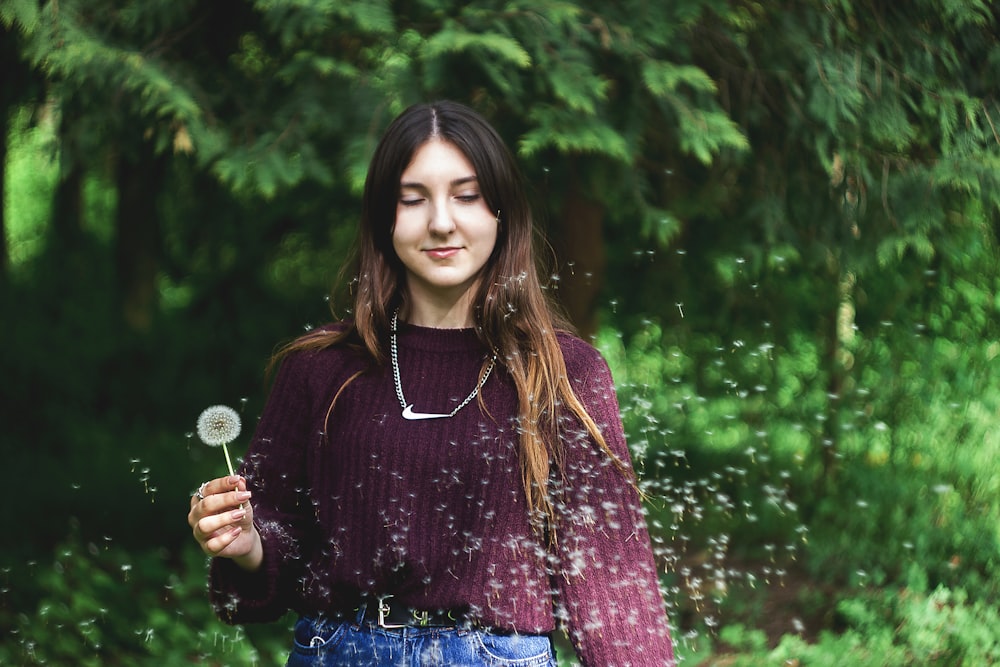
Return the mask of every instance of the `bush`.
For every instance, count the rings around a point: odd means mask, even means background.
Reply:
[[[0,645],[0,665],[73,665],[90,666],[151,664],[160,665],[237,665],[282,664],[291,630],[283,624],[255,629],[252,641],[243,628],[227,626],[216,619],[207,601],[205,560],[194,545],[175,553],[163,548],[131,553],[107,540],[104,544],[85,543],[73,536],[54,552],[51,564],[29,563],[25,572],[13,571],[7,597],[29,611],[15,613],[6,604],[0,612],[0,632],[8,639]]]

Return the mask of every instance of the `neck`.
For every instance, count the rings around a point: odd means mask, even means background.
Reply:
[[[425,327],[444,329],[453,329],[470,328],[474,326],[471,306],[465,298],[449,303],[435,302],[417,298],[411,293],[409,303],[406,309],[400,311],[399,318],[413,325]]]

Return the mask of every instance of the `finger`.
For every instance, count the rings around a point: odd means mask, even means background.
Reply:
[[[230,491],[206,496],[202,501],[196,499],[192,502],[188,517],[188,524],[194,529],[203,519],[216,515],[220,515],[232,510],[252,511],[252,507],[249,501],[252,494],[248,491]]]
[[[227,476],[207,481],[201,484],[198,489],[190,498],[190,507],[193,511],[198,504],[210,496],[233,491],[246,491],[246,480],[241,476]]]
[[[206,497],[217,494],[229,492],[235,490],[245,490],[246,486],[246,481],[242,476],[236,475],[221,477],[207,481],[201,488],[202,495]]]
[[[252,496],[251,492],[247,491],[228,491],[221,493],[213,494],[198,503],[198,507],[194,510],[201,516],[205,516],[225,512],[236,508],[245,509],[249,506],[248,502]]]
[[[200,543],[204,544],[220,534],[230,530],[241,522],[247,515],[247,510],[243,509],[236,509],[228,512],[209,515],[203,517],[194,523],[193,528],[193,533],[196,540]]]
[[[189,526],[193,529],[202,518],[208,514],[203,504],[205,500],[200,500],[195,496],[193,496],[189,512],[187,517]]]
[[[188,525],[201,531],[201,535],[206,535],[218,529],[221,525],[243,520],[248,514],[252,517],[253,507],[249,502],[251,495],[249,491],[232,491],[228,493],[219,493],[207,497],[195,505],[188,514]],[[198,537],[197,530],[194,537]]]
[[[205,492],[208,482],[203,482],[199,487],[190,497],[190,505],[192,509],[202,500],[205,498]]]
[[[223,552],[239,538],[243,532],[241,526],[234,526],[230,529],[214,535],[204,542],[202,546],[204,552],[211,556],[218,556]]]

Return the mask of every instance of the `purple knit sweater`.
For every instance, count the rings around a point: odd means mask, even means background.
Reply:
[[[394,602],[422,609],[467,608],[482,625],[525,633],[551,633],[558,619],[564,622],[584,666],[672,666],[672,647],[649,539],[638,494],[587,436],[575,418],[563,420],[566,484],[560,495],[558,546],[549,554],[530,526],[518,464],[515,386],[500,363],[481,390],[487,412],[474,400],[449,419],[404,421],[388,366],[359,375],[341,393],[328,417],[331,401],[345,381],[368,364],[347,347],[291,354],[283,363],[243,464],[264,549],[262,569],[248,574],[226,559],[213,559],[209,589],[219,616],[230,623],[274,620],[290,609],[302,614],[351,611],[362,595],[393,594]],[[448,413],[472,391],[486,353],[472,330],[431,329],[402,324],[397,338],[403,391],[416,411]],[[577,337],[559,335],[571,384],[618,458],[630,461],[608,364],[595,349]]]

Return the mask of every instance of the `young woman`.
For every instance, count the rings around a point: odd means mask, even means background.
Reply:
[[[212,559],[209,591],[220,618],[232,623],[275,620],[291,609],[299,615],[289,665],[555,665],[549,634],[563,624],[583,666],[673,665],[673,652],[655,565],[608,366],[595,349],[572,334],[550,307],[534,269],[532,217],[514,160],[498,135],[476,112],[452,102],[411,106],[391,124],[375,151],[367,177],[353,280],[353,318],[318,329],[284,348],[273,386],[240,475],[207,481],[192,499],[189,519],[195,538]]]

